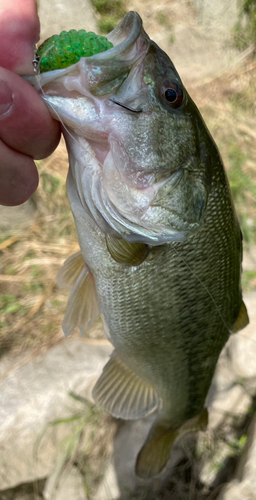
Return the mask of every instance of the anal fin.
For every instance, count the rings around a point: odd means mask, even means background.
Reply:
[[[130,419],[137,419],[149,414],[157,408],[159,403],[158,395],[153,387],[142,379],[136,374],[114,353],[104,368],[101,376],[97,382],[93,390],[93,397],[96,403],[113,416],[117,418]]]
[[[62,326],[65,336],[71,334],[76,327],[79,327],[81,335],[89,328],[93,325],[99,315],[97,295],[94,278],[88,267],[84,265],[83,269],[73,288],[68,301],[68,305]]]
[[[66,288],[72,290],[68,301],[68,305],[62,326],[65,337],[72,333],[74,329],[79,326],[81,335],[93,324],[99,315],[96,287],[93,275],[88,267],[85,263],[82,253],[79,251],[67,259],[57,275],[57,281],[60,288]]]
[[[246,306],[245,305],[243,301],[242,300],[242,304],[240,308],[239,314],[232,329],[232,333],[236,333],[247,326],[249,323],[249,319]]]
[[[65,262],[63,266],[60,270],[57,275],[57,282],[60,288],[72,289],[81,273],[81,272],[85,265],[85,262],[81,250],[68,258]]]

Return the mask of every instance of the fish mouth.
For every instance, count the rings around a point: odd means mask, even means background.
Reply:
[[[79,67],[84,72],[91,90],[93,91],[94,86],[111,83],[113,89],[115,80],[124,76],[140,57],[143,57],[147,51],[150,40],[142,26],[142,21],[139,15],[135,11],[130,11],[124,17],[115,29],[105,36],[114,46],[104,52],[98,53],[89,57],[81,57],[79,61],[71,66],[61,69],[49,71],[40,75],[40,79],[31,76],[23,77],[39,91],[44,85],[53,81],[61,76],[71,74],[75,75],[79,73]],[[107,89],[103,86],[96,95],[105,94]]]
[[[111,49],[86,58],[82,58],[76,65],[81,65],[92,94],[96,96],[106,96],[108,93],[112,95],[114,90],[119,87],[128,75],[132,67],[139,64],[144,58],[150,44],[150,40],[148,36],[145,32],[142,26],[142,21],[139,15],[135,12],[131,11],[125,15],[125,16],[116,28],[105,37],[114,45]]]
[[[175,191],[174,201],[180,202],[182,195],[181,190],[186,174],[185,168],[172,176],[162,152],[158,152],[157,144],[154,150],[151,139],[145,139],[145,119],[150,133],[149,121],[155,113],[161,112],[160,104],[155,107],[154,82],[149,84],[144,72],[145,60],[153,43],[143,29],[140,16],[134,12],[129,12],[115,29],[106,38],[114,44],[113,48],[86,58],[67,68],[44,73],[35,79],[35,86],[39,83],[44,89],[44,99],[54,118],[58,117],[63,125],[63,131],[68,148],[73,181],[82,205],[85,210],[104,233],[111,232],[131,242],[143,242],[153,246],[174,241],[183,241],[195,226],[194,213],[197,209],[200,217],[202,209],[199,203],[202,194],[200,185],[198,189],[198,197],[188,190],[189,197],[193,199],[194,207],[192,212],[188,204],[184,203],[185,217],[181,215],[167,197]],[[134,115],[137,125],[140,120],[140,138],[137,142],[137,150],[134,154],[133,140],[137,140],[134,132]],[[159,158],[162,162],[161,181],[155,175],[155,165],[159,169]],[[130,127],[130,141],[126,151],[127,140],[126,127],[128,123]],[[141,148],[142,143],[144,154],[140,155]]]
[[[109,33],[106,37],[114,46],[114,47],[104,52],[94,55],[89,58],[92,63],[95,61],[100,65],[100,62],[115,58],[121,54],[124,54],[132,48],[137,40],[141,32],[145,33],[142,27],[142,21],[138,13],[130,10],[124,17],[115,29]]]

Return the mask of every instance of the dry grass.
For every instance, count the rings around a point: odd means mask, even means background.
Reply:
[[[49,346],[63,338],[61,326],[69,293],[58,289],[55,278],[58,271],[66,259],[72,254],[78,250],[78,246],[75,227],[66,195],[65,182],[68,167],[67,154],[63,142],[58,149],[52,156],[38,164],[40,175],[40,185],[33,198],[36,208],[35,214],[30,226],[19,231],[10,229],[6,234],[2,234],[0,245],[1,258],[0,263],[0,354],[12,349],[16,352],[23,351],[29,348],[38,348]],[[89,336],[94,334],[89,332]]]
[[[198,106],[214,139],[218,146],[228,175],[233,197],[244,237],[245,250],[256,242],[256,151],[255,147],[256,135],[256,61],[248,57],[244,61],[242,57],[240,67],[232,68],[219,77],[203,85],[192,88],[191,94]]]

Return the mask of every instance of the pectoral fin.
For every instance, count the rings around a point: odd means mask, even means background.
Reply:
[[[238,317],[232,329],[232,333],[236,333],[240,330],[246,327],[249,323],[249,319],[246,307],[243,301],[242,300],[242,304],[239,313]]]
[[[159,403],[158,396],[154,388],[142,379],[136,374],[114,353],[109,361],[104,368],[101,376],[97,382],[93,390],[93,397],[98,405],[102,407],[103,409],[117,418],[130,419],[137,419],[149,414],[156,409]]]
[[[137,266],[141,264],[145,260],[148,255],[150,251],[149,246],[143,243],[134,243],[128,242],[121,238],[116,237],[108,234],[106,237],[106,242],[108,250],[114,260],[119,263],[133,266]]]
[[[81,253],[79,252],[67,260],[58,275],[58,283],[62,286],[69,288],[73,285],[73,288],[68,301],[68,305],[62,326],[65,336],[71,334],[76,327],[79,327],[81,336],[93,324],[99,315],[97,295],[94,278],[89,268],[85,264]]]

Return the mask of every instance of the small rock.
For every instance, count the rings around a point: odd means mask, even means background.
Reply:
[[[231,367],[237,378],[256,378],[256,327],[255,329],[256,321],[256,291],[249,294],[245,294],[244,299],[248,311],[250,322],[247,327],[236,334],[232,335],[228,343],[228,355],[230,359]]]
[[[13,487],[20,483],[25,483],[48,476],[54,469],[58,451],[58,445],[68,433],[69,429],[64,425],[50,426],[49,423],[58,419],[64,419],[82,411],[82,403],[75,401],[68,393],[72,391],[92,401],[90,394],[91,390],[103,367],[112,351],[112,347],[108,343],[96,345],[92,345],[82,339],[71,338],[63,341],[53,347],[46,352],[30,360],[22,365],[21,359],[15,368],[15,360],[1,359],[1,363],[7,370],[1,369],[2,377],[0,383],[1,400],[0,405],[0,490]]]
[[[140,484],[144,485],[145,481],[138,479],[135,474],[135,469],[136,457],[145,440],[155,418],[155,414],[147,418],[131,421],[121,421],[114,442],[114,448],[113,459],[110,461],[99,487],[94,497],[94,500],[115,500],[121,497],[128,500]]]
[[[252,403],[252,397],[256,392],[256,383],[252,376],[256,376],[256,363],[255,359],[256,350],[250,349],[248,344],[244,341],[247,337],[256,344],[255,326],[256,318],[255,300],[256,294],[245,295],[245,299],[250,319],[250,323],[244,330],[231,336],[219,359],[207,398],[206,403],[209,413],[208,433],[202,436],[198,446],[204,449],[202,464],[200,475],[200,481],[206,486],[211,486],[215,481],[221,470],[227,473],[227,465],[231,457],[236,455],[237,451],[233,443],[238,443],[236,429],[244,422]],[[236,492],[237,485],[233,484],[228,489],[224,500],[246,499],[244,485],[238,496]]]
[[[50,476],[46,483],[43,495],[44,500],[87,500],[87,499],[83,485],[83,480],[81,475],[76,467],[72,467],[71,469],[67,470],[61,475],[60,480],[56,486],[55,490],[55,473],[52,478],[52,476]]]
[[[113,459],[110,461],[100,485],[94,497],[94,500],[118,500],[116,499],[129,500],[132,498],[144,498],[145,493],[153,492],[153,499],[159,489],[159,485],[164,483],[173,471],[173,467],[184,457],[184,451],[183,447],[178,445],[173,448],[170,458],[166,467],[160,476],[155,476],[148,480],[143,480],[135,475],[135,469],[136,459],[139,452],[146,439],[150,429],[156,417],[155,413],[147,417],[142,419],[131,421],[122,421],[120,425],[114,441],[114,450]]]
[[[249,429],[247,443],[239,461],[234,480],[222,491],[217,500],[255,500],[256,484],[256,416],[255,414]]]
[[[129,495],[134,492],[137,486],[138,479],[135,475],[135,464],[137,455],[146,438],[155,416],[151,416],[147,418],[131,421],[121,421],[114,442],[114,448],[113,459],[110,461],[99,487],[94,497],[95,500],[114,500],[120,497],[120,493]]]
[[[238,418],[242,419],[246,415],[251,404],[251,398],[242,386],[238,385],[234,385],[233,387],[228,390],[220,392],[216,392],[210,406],[208,406],[209,416],[209,420],[208,429],[214,429],[221,425],[225,420],[226,422],[229,417],[233,420],[235,416],[237,421]]]
[[[118,480],[115,468],[113,463],[111,462],[110,462],[105,472],[103,480],[101,482],[100,486],[97,491],[96,495],[94,496],[95,500],[118,500],[120,497],[120,491],[118,483]]]
[[[209,412],[209,428],[212,429],[217,427],[221,422],[225,420],[225,416],[242,416],[246,414],[251,403],[251,394],[256,393],[256,332],[255,328],[256,320],[256,292],[245,295],[244,300],[249,314],[250,322],[248,326],[236,334],[231,335],[227,344],[223,350],[219,359],[208,395],[206,401]],[[252,381],[251,385],[244,382],[243,378],[247,378]]]
[[[37,500],[41,499],[45,483],[45,479],[41,480],[37,480],[36,482],[23,484],[18,486],[18,487],[6,490],[0,492],[0,499],[3,500]]]

